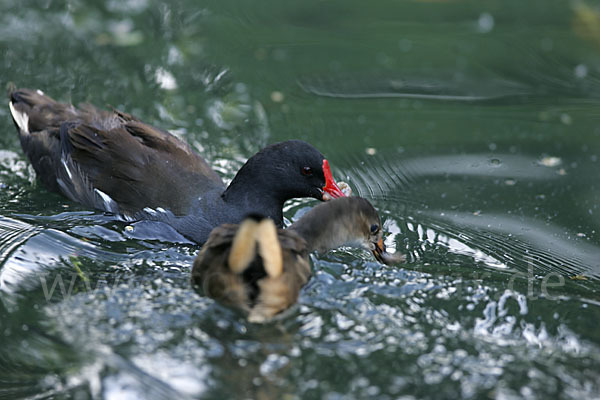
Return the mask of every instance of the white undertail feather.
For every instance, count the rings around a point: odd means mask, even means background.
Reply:
[[[94,193],[95,191],[101,198],[104,204],[105,210],[112,212],[113,212],[114,205],[117,205],[114,201],[110,196],[98,189],[94,189]]]
[[[275,278],[281,275],[283,271],[283,261],[282,252],[277,233],[277,229],[274,223],[271,219],[264,219],[259,225],[256,235],[256,239],[259,245],[259,253],[263,261],[263,265],[266,272],[270,277]]]
[[[242,222],[234,237],[231,250],[228,259],[229,268],[235,273],[241,274],[249,265],[255,257],[256,243],[255,235],[259,224],[255,221],[249,219]]]
[[[9,102],[9,107],[12,117],[20,129],[26,133],[29,133],[28,124],[29,120],[29,116],[26,113],[17,111],[14,107],[12,101]]]
[[[38,94],[43,96],[44,95],[46,94],[42,91],[43,90],[37,89],[36,91]]]

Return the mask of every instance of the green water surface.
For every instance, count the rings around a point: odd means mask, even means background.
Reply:
[[[0,84],[40,89],[60,101],[118,107],[177,135],[192,144],[224,178],[231,179],[245,160],[267,144],[292,138],[310,141],[329,159],[337,179],[347,181],[356,193],[371,200],[385,221],[387,247],[407,254],[407,264],[382,266],[367,253],[347,248],[312,257],[314,276],[302,293],[298,305],[276,323],[252,325],[240,314],[194,292],[188,277],[198,247],[136,237],[124,222],[69,201],[42,188],[22,152],[6,105],[0,108],[0,398],[207,399],[246,398],[258,399],[567,398],[600,398],[600,2],[544,0],[440,1],[305,1],[3,0],[0,4]],[[297,200],[285,204],[287,221],[315,201]]]

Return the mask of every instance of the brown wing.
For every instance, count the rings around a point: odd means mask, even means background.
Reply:
[[[254,305],[250,310],[248,319],[253,322],[263,322],[268,320],[287,309],[296,303],[301,289],[308,281],[311,275],[311,269],[305,240],[293,231],[278,229],[278,237],[282,248],[283,262],[283,273],[277,277],[266,277],[258,282],[259,290],[259,294]]]
[[[200,289],[202,294],[234,307],[249,311],[250,301],[248,293],[247,283],[243,279],[242,275],[233,273],[228,267],[227,262],[233,239],[239,225],[229,224],[225,224],[213,229],[207,241],[198,254],[194,262],[191,275],[192,284],[198,289]]]
[[[137,121],[125,121],[118,126],[107,130],[101,129],[91,124],[80,124],[69,126],[61,134],[62,141],[70,145],[66,152],[72,161],[87,178],[92,187],[101,191],[109,196],[118,204],[121,211],[127,213],[134,213],[146,207],[155,208],[161,207],[170,210],[177,215],[185,214],[194,200],[203,193],[217,187],[224,187],[221,179],[200,156],[193,152],[189,146],[172,135]]]
[[[224,184],[219,177],[191,147],[171,134],[144,123],[129,114],[119,111],[110,112],[98,109],[88,103],[76,108],[69,104],[60,103],[38,91],[22,89],[10,91],[11,114],[18,129],[23,149],[43,183],[48,189],[61,192],[73,200],[94,207],[110,211],[117,211],[132,214],[146,207],[168,209],[177,214],[185,214],[196,198],[207,191],[217,187],[224,189]]]
[[[296,303],[301,289],[308,281],[311,275],[311,270],[309,261],[307,257],[303,257],[294,252],[284,252],[284,270],[283,274],[276,278],[266,277],[258,282],[260,292],[255,304],[251,309],[249,313],[248,319],[253,322],[263,322],[268,320],[287,309]]]
[[[229,305],[242,309],[249,313],[248,318],[254,322],[264,322],[293,305],[297,300],[300,290],[307,282],[311,275],[311,270],[306,249],[306,242],[293,231],[278,230],[278,238],[282,249],[283,261],[283,273],[276,277],[271,277],[265,274],[254,283],[246,281],[244,275],[233,273],[227,264],[229,253],[238,225],[228,224],[213,229],[208,240],[203,247],[196,258],[192,271],[192,281],[197,287],[202,289],[202,293]],[[250,285],[257,285],[258,294],[253,301],[250,294],[257,289],[251,289]]]

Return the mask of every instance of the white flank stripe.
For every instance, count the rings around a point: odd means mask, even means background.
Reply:
[[[98,194],[102,199],[104,203],[105,207],[105,209],[109,211],[113,211],[112,206],[114,202],[110,196],[103,192],[97,189],[94,189],[94,192]]]
[[[20,112],[15,109],[11,101],[10,103],[9,101],[9,106],[11,114],[14,120],[21,130],[25,132],[25,133],[29,133],[28,127],[28,123],[29,119],[28,115],[25,113]]]
[[[136,221],[136,220],[133,216],[122,214],[121,217],[127,222]]]
[[[148,213],[152,215],[156,215],[156,211],[148,207],[146,207],[142,210],[145,211],[147,213]]]
[[[72,175],[72,174],[67,164],[67,162],[65,158],[63,158],[62,157],[61,162],[64,168],[68,175],[69,179],[73,180]]]

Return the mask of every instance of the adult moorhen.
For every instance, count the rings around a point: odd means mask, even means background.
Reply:
[[[212,228],[224,223],[239,223],[247,213],[259,213],[274,220],[279,227],[283,224],[282,207],[286,200],[298,197],[311,197],[322,200],[344,196],[332,177],[328,163],[320,152],[309,144],[298,140],[293,140],[270,145],[249,159],[227,188],[218,175],[190,146],[169,133],[149,125],[124,112],[100,110],[88,104],[76,108],[72,105],[57,102],[39,90],[13,89],[10,93],[9,109],[18,130],[22,147],[45,187],[84,205],[119,215],[129,220],[153,220],[167,223],[184,236],[200,244],[205,242]]]
[[[248,319],[252,322],[265,322],[295,303],[301,289],[307,282],[311,274],[308,254],[313,251],[323,252],[344,245],[350,245],[371,251],[377,260],[389,264],[405,261],[401,253],[390,254],[386,252],[382,237],[381,223],[377,212],[367,200],[359,197],[346,197],[333,200],[316,206],[285,230],[276,228],[272,220],[253,215],[244,219],[240,225],[226,224],[214,229],[195,260],[191,277],[193,284],[205,294],[224,303],[241,309],[248,313]]]

